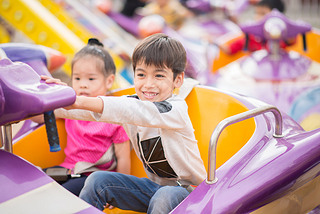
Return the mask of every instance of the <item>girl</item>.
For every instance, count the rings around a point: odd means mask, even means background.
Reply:
[[[72,170],[82,162],[96,163],[104,155],[103,165],[94,166],[101,170],[115,171],[126,174],[130,174],[130,145],[126,133],[122,127],[118,125],[106,123],[65,119],[65,127],[67,134],[67,145],[64,151],[66,156],[64,162],[57,167],[63,167]],[[72,86],[78,96],[94,97],[104,95],[110,90],[115,78],[115,66],[113,60],[107,51],[103,48],[103,44],[96,39],[89,39],[88,44],[78,52],[75,55],[72,61]],[[73,193],[78,196],[82,188],[87,177],[92,172],[80,172],[77,178],[70,178],[65,182],[60,182],[64,187]]]

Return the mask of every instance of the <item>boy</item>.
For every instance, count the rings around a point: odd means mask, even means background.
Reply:
[[[81,198],[101,210],[110,206],[115,206],[121,209],[152,213],[168,213],[182,201],[189,193],[185,187],[192,185],[198,185],[206,178],[206,173],[194,135],[194,131],[188,114],[186,101],[173,94],[173,89],[181,86],[183,82],[186,63],[186,54],[185,50],[180,42],[163,34],[154,34],[141,41],[135,49],[132,57],[134,74],[134,83],[136,95],[119,97],[78,97],[70,109],[85,109],[83,110],[71,110],[67,111],[62,109],[56,111],[56,116],[76,119],[93,120],[121,124],[127,132],[135,152],[142,162],[149,179],[113,172],[94,172],[88,178],[83,189],[80,194]],[[54,78],[46,82],[57,82]]]

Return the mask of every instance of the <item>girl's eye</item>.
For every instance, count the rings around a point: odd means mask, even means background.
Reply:
[[[95,80],[95,78],[89,78],[90,82],[91,81]]]
[[[75,77],[74,80],[80,80],[80,78],[79,77]]]

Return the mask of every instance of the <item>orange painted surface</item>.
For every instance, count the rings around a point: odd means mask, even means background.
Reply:
[[[66,132],[64,128],[64,120],[60,119],[57,121],[57,125],[60,143],[61,151],[57,152],[50,152],[49,144],[47,138],[46,130],[44,125],[40,127],[14,144],[13,147],[13,153],[27,160],[37,166],[42,168],[46,168],[52,166],[57,165],[63,162],[65,155],[63,151],[66,145],[66,136],[67,138]]]
[[[219,69],[236,60],[248,54],[248,52],[242,51],[240,51],[234,54],[227,54],[220,50],[219,54],[214,60],[213,58],[212,68],[212,72],[214,73]],[[244,35],[238,35],[240,36],[235,36],[231,39],[225,42],[224,44],[228,46],[230,44],[234,41],[244,37]]]
[[[189,115],[195,130],[195,134],[203,161],[207,169],[208,161],[208,152],[210,137],[217,124],[224,119],[231,116],[248,110],[244,105],[234,98],[228,95],[212,90],[200,87],[196,87],[189,95],[186,99],[189,109]],[[221,166],[225,162],[237,152],[251,137],[255,129],[255,124],[254,119],[249,119],[235,124],[228,127],[221,133],[218,143],[217,150],[217,167]]]
[[[306,35],[307,47],[307,51],[304,51],[303,49],[302,36],[298,36],[295,44],[286,48],[289,50],[293,50],[298,52],[302,54],[303,55],[307,56],[313,60],[320,63],[320,53],[319,55],[320,49],[320,30],[313,29],[312,31],[307,33]]]

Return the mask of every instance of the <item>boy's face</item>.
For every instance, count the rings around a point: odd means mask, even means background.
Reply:
[[[73,66],[72,73],[72,86],[78,96],[83,96],[94,97],[104,95],[106,95],[107,91],[111,88],[114,79],[114,75],[110,75],[107,77],[105,77],[101,70],[103,65],[103,61],[101,59],[90,56],[86,57],[83,57],[76,61]]]
[[[183,84],[184,73],[178,74],[175,80],[173,80],[173,71],[168,68],[160,68],[153,65],[147,66],[142,62],[137,64],[134,75],[134,80],[135,90],[139,98],[144,101],[158,102],[163,101],[171,97],[174,89],[179,87]]]
[[[265,6],[257,5],[255,8],[255,19],[258,21],[262,19],[263,17],[271,12],[271,9],[269,7]]]

